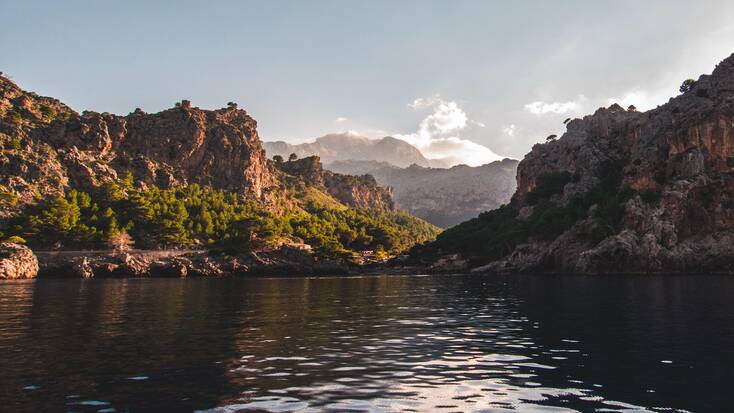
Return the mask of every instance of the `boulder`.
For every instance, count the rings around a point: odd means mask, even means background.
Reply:
[[[77,277],[86,279],[94,277],[94,273],[89,261],[88,257],[82,257],[72,265],[71,270],[72,274]]]
[[[468,269],[470,263],[459,254],[450,254],[444,256],[440,258],[432,264],[429,268],[432,271],[441,272],[445,272],[462,271]]]
[[[7,243],[0,243],[0,279],[26,279],[35,278],[38,272],[39,267],[37,258],[29,248],[21,244]]]

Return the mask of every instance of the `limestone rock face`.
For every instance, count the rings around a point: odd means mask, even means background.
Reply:
[[[374,178],[369,175],[365,175],[357,177],[353,176],[334,173],[326,171],[324,179],[327,192],[344,203],[358,208],[387,211],[395,209],[391,191],[387,189],[380,187]]]
[[[290,161],[285,161],[277,165],[283,171],[293,176],[299,177],[306,183],[317,186],[324,186],[325,184],[323,167],[318,156],[310,156]]]
[[[281,198],[283,173],[323,190],[349,206],[379,210],[390,210],[394,207],[390,192],[378,186],[373,179],[366,177],[350,177],[323,170],[319,157],[309,157],[279,164],[267,160],[258,134],[256,121],[233,103],[219,110],[202,110],[185,100],[173,108],[150,115],[139,109],[125,116],[92,112],[77,113],[57,100],[24,91],[8,79],[0,76],[0,197],[7,197],[0,204],[0,218],[12,215],[19,205],[34,203],[38,194],[63,194],[67,187],[87,189],[131,175],[137,186],[155,185],[164,188],[194,184],[242,193],[248,198],[270,204]]]
[[[10,243],[0,243],[0,279],[22,279],[35,278],[38,272],[39,267],[37,258],[30,249],[20,244]]]
[[[20,201],[31,202],[33,192],[61,193],[66,186],[85,187],[96,186],[105,181],[115,179],[129,172],[139,185],[154,184],[165,187],[195,183],[240,192],[255,199],[267,200],[270,188],[276,185],[277,175],[267,161],[256,130],[257,124],[247,113],[233,105],[217,110],[203,110],[184,103],[152,115],[138,110],[123,117],[107,113],[85,112],[81,115],[55,100],[24,91],[8,79],[0,76],[0,145],[3,149],[0,159],[0,189],[19,195]]]
[[[545,173],[566,172],[573,178],[548,200],[555,208],[567,208],[586,196],[603,181],[613,174],[620,174],[616,195],[624,191],[634,194],[627,199],[620,198],[618,218],[613,224],[598,221],[599,204],[592,205],[587,213],[553,239],[530,238],[504,257],[480,268],[486,271],[523,271],[596,273],[613,272],[734,272],[734,249],[731,244],[734,233],[734,54],[720,63],[711,74],[701,76],[690,91],[671,99],[668,103],[646,112],[624,109],[617,104],[599,109],[592,115],[569,121],[566,132],[558,140],[536,145],[520,163],[517,172],[517,188],[511,204],[520,222],[528,220],[536,206],[528,197]],[[614,165],[612,171],[603,165]]]
[[[309,156],[304,158],[278,163],[278,168],[287,174],[300,179],[304,183],[324,189],[329,194],[344,204],[358,208],[382,211],[394,210],[394,204],[391,192],[387,189],[379,186],[375,179],[369,175],[356,176],[339,174],[323,169],[319,156]]]
[[[734,271],[734,255],[730,241],[734,226],[734,87],[734,55],[721,62],[710,76],[701,76],[691,91],[672,99],[665,105],[644,113],[626,111],[617,106],[599,110],[592,116],[570,122],[567,133],[558,141],[536,147],[518,168],[518,190],[515,196],[520,201],[533,186],[540,173],[550,170],[567,170],[581,177],[578,183],[568,184],[562,196],[567,199],[591,186],[597,180],[605,178],[596,173],[601,162],[611,159],[623,164],[623,184],[637,191],[653,191],[660,194],[660,202],[643,202],[638,195],[626,202],[618,232],[595,245],[581,245],[574,250],[564,252],[574,258],[559,268],[577,272],[640,271]],[[572,227],[569,236],[579,236]]]

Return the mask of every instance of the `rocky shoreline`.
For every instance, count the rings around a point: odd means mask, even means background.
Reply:
[[[174,278],[197,277],[300,275],[325,275],[362,273],[375,266],[359,266],[344,260],[319,258],[310,253],[286,246],[268,251],[244,253],[236,255],[218,254],[206,251],[157,251],[137,250],[120,253],[115,253],[104,251],[58,251],[33,253],[29,248],[19,244],[3,243],[0,248],[0,279],[61,278],[113,278],[136,277]]]
[[[682,275],[719,274],[734,275],[734,268],[712,258],[707,265],[686,265],[682,262],[676,271],[661,271],[650,268],[645,271],[635,270],[626,271],[620,268],[597,269],[593,271],[539,271],[537,267],[518,267],[510,265],[491,265],[471,268],[469,261],[456,254],[447,255],[429,265],[412,265],[391,261],[361,265],[341,259],[326,259],[317,257],[308,252],[285,246],[271,250],[230,255],[201,251],[171,250],[167,251],[149,250],[137,250],[120,253],[105,251],[41,251],[36,254],[24,245],[3,242],[0,246],[0,279],[65,278],[85,279],[100,278],[172,278],[245,276],[250,277],[273,276],[365,275],[376,274],[404,275],[417,274],[447,274],[470,273],[478,275],[547,274],[609,275],[614,274],[677,274]]]
[[[610,260],[610,265],[603,267],[598,266],[588,267],[578,265],[574,267],[555,267],[532,260],[533,254],[539,254],[530,244],[519,246],[516,251],[508,258],[480,266],[471,266],[468,260],[458,254],[450,254],[422,267],[419,265],[415,267],[420,271],[431,274],[460,274],[493,275],[529,274],[542,275],[587,275],[591,276],[618,275],[734,275],[734,257],[731,246],[726,252],[715,246],[706,251],[706,240],[700,246],[692,243],[687,244],[679,256],[671,257],[663,269],[651,263],[646,265],[640,262],[626,262],[621,260],[613,266],[611,262],[615,259],[614,254],[621,256],[626,253],[629,244],[617,245],[606,258]]]

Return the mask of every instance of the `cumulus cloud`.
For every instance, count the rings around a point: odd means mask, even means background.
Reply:
[[[417,110],[421,109],[432,108],[432,112],[421,121],[416,132],[409,134],[394,134],[395,138],[401,139],[417,147],[427,158],[443,160],[452,165],[460,163],[477,166],[503,158],[486,147],[461,137],[460,133],[471,123],[483,127],[481,123],[470,121],[467,115],[455,101],[445,101],[437,95],[429,98],[417,98],[408,106]]]
[[[514,137],[516,128],[516,126],[515,124],[511,124],[508,126],[506,126],[502,128],[502,132],[507,136],[512,137]]]
[[[349,120],[348,118],[344,117],[337,117],[334,121],[337,123],[341,123],[348,122]]]
[[[456,102],[439,101],[434,107],[434,112],[422,120],[420,127],[420,131],[424,134],[427,139],[435,135],[443,135],[453,133],[465,128],[467,125],[468,118],[465,112],[460,108]]]
[[[439,94],[426,98],[416,98],[413,102],[408,104],[408,107],[415,109],[422,109],[431,107],[438,103],[442,101]]]
[[[535,101],[524,105],[525,110],[535,115],[558,114],[579,113],[581,110],[581,105],[578,101],[558,102],[553,102]]]

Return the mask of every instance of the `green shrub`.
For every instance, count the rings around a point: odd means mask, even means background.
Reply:
[[[52,107],[50,106],[44,105],[41,110],[44,118],[47,121],[52,121],[56,118],[57,114],[56,110]]]
[[[573,208],[556,206],[547,201],[547,203],[539,204],[535,206],[533,214],[527,219],[528,233],[538,238],[546,240],[551,240],[560,235],[573,225],[579,217],[576,210]]]
[[[18,205],[19,199],[18,195],[10,191],[0,190],[0,206],[9,207],[14,207]]]
[[[625,202],[637,195],[637,191],[627,185],[626,185],[620,189],[618,196],[618,198],[620,202]]]
[[[562,192],[565,185],[571,182],[573,176],[570,172],[565,171],[561,172],[551,172],[542,174],[537,178],[536,185],[526,196],[526,202],[530,205],[534,205],[540,201],[540,200],[550,198],[551,196]]]
[[[9,113],[9,122],[17,126],[21,124],[23,119],[22,115],[18,112],[14,111]]]
[[[90,193],[71,189],[65,196],[41,199],[38,205],[26,209],[15,219],[18,230],[16,234],[26,237],[31,245],[44,247],[61,241],[65,247],[96,248],[105,244],[111,234],[122,231],[128,233],[139,248],[159,249],[198,244],[229,252],[245,251],[275,244],[279,240],[302,240],[327,255],[343,255],[353,251],[382,249],[391,253],[401,252],[416,244],[433,240],[440,229],[401,211],[378,212],[345,207],[329,196],[320,192],[325,199],[320,203],[304,199],[296,199],[301,205],[275,215],[262,205],[234,193],[195,185],[170,189],[163,189],[152,186],[145,189],[135,188],[130,174],[123,174],[123,179],[107,183]],[[308,192],[301,191],[301,198]]]
[[[695,84],[697,82],[693,79],[689,79],[684,80],[683,82],[679,88],[680,93],[685,93],[691,90]]]
[[[645,203],[652,204],[658,204],[662,197],[661,192],[656,190],[650,189],[646,189],[640,193],[640,197]]]

